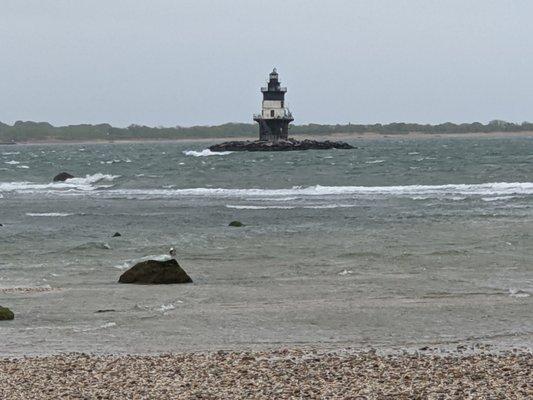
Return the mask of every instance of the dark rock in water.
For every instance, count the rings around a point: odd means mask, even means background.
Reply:
[[[230,222],[228,226],[233,227],[242,227],[245,225],[242,222],[238,221],[234,221]]]
[[[101,313],[114,312],[117,310],[113,309],[100,309],[95,312],[96,313]]]
[[[14,318],[14,313],[9,309],[5,307],[1,307],[0,305],[0,320],[13,320]]]
[[[74,178],[74,176],[66,172],[61,172],[53,178],[53,181],[56,182],[66,181],[68,179]]]
[[[119,279],[119,283],[153,284],[191,283],[192,279],[187,274],[180,266],[176,260],[172,259],[167,261],[163,261],[149,260],[138,263],[123,273]]]
[[[112,237],[118,237],[122,236],[119,232],[115,232]]]
[[[0,223],[0,227],[3,227],[3,225],[4,224]]]
[[[344,142],[327,141],[304,140],[300,141],[293,139],[286,140],[280,140],[275,142],[269,141],[234,141],[217,144],[209,147],[210,150],[214,152],[231,151],[285,151],[308,150],[331,149],[353,149],[356,148]]]

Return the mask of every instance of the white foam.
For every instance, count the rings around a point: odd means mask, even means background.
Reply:
[[[226,205],[227,208],[238,209],[260,210],[265,209],[294,209],[298,208],[309,209],[327,209],[342,208],[357,207],[353,204],[336,204],[314,205],[296,205],[290,206],[268,205],[263,205],[259,206],[253,205],[231,205],[230,204]]]
[[[0,192],[33,192],[45,190],[48,191],[62,191],[69,190],[90,191],[105,187],[111,187],[107,185],[94,185],[97,183],[103,181],[109,182],[119,177],[119,176],[97,173],[92,175],[87,175],[83,178],[72,178],[62,182],[38,183],[24,181],[14,182],[0,182]]]
[[[6,155],[17,155],[21,153],[19,152],[4,152],[1,154]]]
[[[374,195],[389,196],[420,196],[431,197],[454,196],[483,196],[506,195],[533,195],[533,182],[518,182],[514,183],[498,182],[496,183],[471,184],[425,185],[385,186],[325,186],[295,187],[288,189],[241,189],[207,188],[169,189],[123,189],[106,191],[106,195],[155,198],[195,196],[204,197],[235,198],[279,197],[298,196],[336,196],[340,195],[361,196]]]
[[[175,306],[172,304],[164,304],[159,307],[159,311],[163,312],[175,309]]]
[[[30,167],[26,165],[18,165],[17,168],[24,169],[29,169]]]
[[[216,155],[227,155],[233,153],[230,151],[218,152],[214,152],[209,149],[205,149],[201,151],[187,150],[182,152],[184,153],[184,154],[189,156],[202,157]]]
[[[21,163],[15,160],[9,160],[11,161],[6,161],[4,162],[5,164],[14,165],[20,164]]]
[[[354,273],[353,272],[352,270],[346,270],[346,269],[342,271],[337,274],[343,276],[349,275]]]
[[[112,266],[115,268],[120,269],[118,270],[123,270],[127,269],[131,267],[130,263],[126,262],[123,263],[118,265]]]
[[[380,160],[382,159],[378,160],[367,161],[364,163],[369,164],[383,163],[386,161],[384,160]]]
[[[483,197],[482,200],[488,202],[496,201],[507,200],[512,199],[518,197],[516,196],[496,196],[494,197]]]
[[[530,294],[522,290],[514,288],[510,288],[509,291],[509,295],[510,297],[521,298],[526,298],[530,296]]]
[[[124,270],[127,269],[140,262],[148,260],[165,261],[169,260],[170,256],[166,254],[162,254],[158,255],[151,255],[136,259],[125,260],[122,264],[119,264],[112,267],[116,268],[120,270]]]
[[[72,215],[74,214],[66,213],[50,212],[52,213],[26,213],[27,216],[38,217],[63,217]]]

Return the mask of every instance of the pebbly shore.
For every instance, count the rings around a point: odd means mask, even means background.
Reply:
[[[332,352],[304,349],[245,352],[218,352],[158,355],[154,356],[116,355],[98,356],[77,353],[42,357],[27,357],[16,359],[0,359],[0,398],[5,399],[277,399],[505,399],[533,399],[533,355],[527,351],[514,351],[495,353],[479,350],[463,353],[444,353],[429,350],[395,354],[377,354],[373,352],[353,352],[345,350]]]

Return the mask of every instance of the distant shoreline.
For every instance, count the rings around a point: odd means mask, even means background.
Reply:
[[[533,137],[533,131],[524,131],[520,132],[495,132],[447,133],[430,133],[414,132],[406,134],[356,133],[337,133],[325,135],[296,135],[290,136],[297,139],[334,140],[366,140],[389,139],[431,139],[454,138],[502,138]],[[236,136],[234,137],[191,138],[159,139],[143,139],[89,140],[41,140],[21,141],[13,144],[9,143],[3,144],[0,143],[0,146],[28,145],[37,144],[110,144],[147,143],[195,142],[200,143],[234,141],[257,140],[257,136]]]

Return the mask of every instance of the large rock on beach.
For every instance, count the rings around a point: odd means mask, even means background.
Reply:
[[[61,172],[53,178],[53,181],[56,182],[60,182],[65,181],[68,179],[74,178],[74,176],[66,172]]]
[[[241,222],[236,220],[235,221],[231,221],[228,225],[228,226],[233,227],[242,227],[245,225]]]
[[[14,313],[9,309],[5,307],[1,307],[0,305],[0,320],[13,320],[14,318]]]
[[[344,149],[354,149],[354,147],[345,142],[325,140],[327,141],[305,140],[299,141],[291,138],[287,140],[269,141],[233,141],[217,144],[209,147],[210,150],[214,152],[233,151],[285,151],[308,150]]]
[[[163,261],[149,260],[138,263],[123,273],[119,279],[119,283],[150,284],[164,284],[187,283],[191,283],[192,279],[188,275],[180,266],[176,260],[170,259],[171,260]]]

